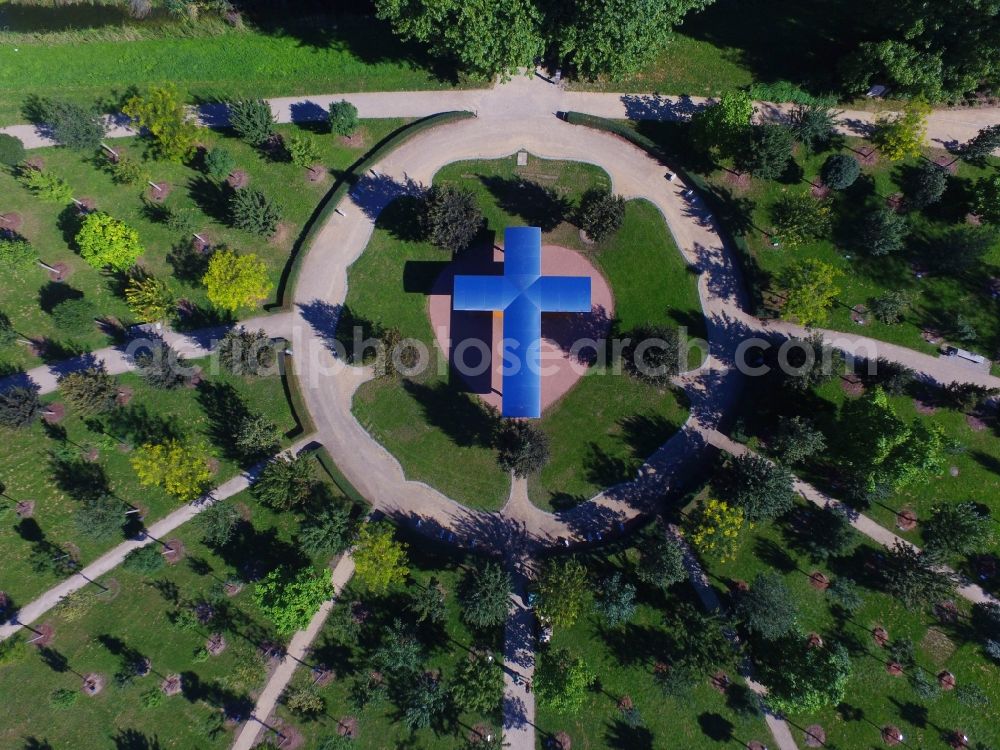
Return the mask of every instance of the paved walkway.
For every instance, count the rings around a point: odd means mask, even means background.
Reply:
[[[305,664],[312,644],[321,630],[339,596],[353,575],[355,567],[352,556],[348,553],[343,555],[332,571],[332,580],[334,591],[334,598],[323,603],[311,620],[307,628],[294,634],[282,660],[272,674],[258,698],[253,712],[237,736],[232,746],[232,750],[251,750],[257,738],[271,725],[270,721],[274,710],[299,665]]]
[[[536,744],[535,721],[535,697],[530,687],[534,677],[535,618],[532,610],[527,607],[528,578],[520,567],[513,571],[514,591],[512,598],[513,607],[505,629],[504,664],[503,741],[510,750],[535,750]]]
[[[225,500],[247,489],[256,479],[262,466],[258,466],[223,483],[203,497],[176,510],[148,527],[143,537],[125,541],[108,551],[76,573],[18,609],[16,620],[0,625],[0,641],[5,640],[23,627],[30,624],[55,607],[67,596],[89,585],[118,566],[130,552],[158,541],[166,540],[173,531],[196,516],[212,504]],[[315,441],[311,437],[301,439],[287,449],[296,453]]]
[[[396,92],[337,93],[275,98],[268,100],[279,123],[325,120],[330,102],[346,99],[357,106],[360,118],[418,118],[450,110],[464,110],[481,113],[511,101],[511,90],[537,110],[544,105],[553,113],[557,111],[579,111],[610,118],[641,120],[675,120],[687,118],[714,100],[702,97],[567,91],[537,76],[520,76],[490,89]],[[985,126],[1000,123],[1000,109],[994,108],[936,109],[928,119],[928,141],[937,146],[967,141]],[[877,112],[862,110],[845,110],[839,117],[839,129],[847,134],[866,135],[875,119]],[[18,136],[29,149],[48,146],[54,143],[44,130],[29,124],[1,127],[0,131]],[[225,104],[203,104],[193,112],[204,125],[219,127],[228,124],[228,112]],[[120,116],[109,120],[108,139],[136,135]],[[784,118],[791,106],[757,102],[760,117]]]

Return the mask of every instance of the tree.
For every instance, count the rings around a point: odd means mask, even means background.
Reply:
[[[818,153],[828,148],[833,138],[836,125],[836,117],[841,113],[835,113],[826,107],[818,104],[798,105],[791,113],[790,118],[792,130],[796,138],[800,142],[810,151]]]
[[[680,372],[682,365],[681,352],[681,338],[679,330],[652,326],[641,326],[630,331],[625,335],[622,350],[622,356],[625,369],[635,378],[661,388],[668,387],[672,378]]]
[[[275,423],[263,414],[255,413],[248,413],[237,422],[234,438],[234,445],[237,451],[244,461],[254,461],[273,454],[279,446],[280,434]]]
[[[549,445],[548,436],[533,424],[526,421],[508,419],[499,421],[495,430],[493,441],[498,452],[497,461],[500,468],[504,471],[513,472],[516,477],[523,478],[539,471],[549,460]]]
[[[860,174],[860,167],[856,159],[847,154],[839,153],[829,156],[825,161],[821,170],[821,178],[824,184],[834,190],[843,190],[854,184]]]
[[[432,186],[423,197],[419,220],[422,230],[430,241],[437,246],[455,253],[467,248],[483,228],[485,221],[472,192],[449,186]]]
[[[71,371],[60,377],[59,388],[73,407],[82,414],[91,414],[110,410],[115,407],[118,393],[118,387],[115,378],[109,375],[103,363],[98,363],[81,370]]]
[[[296,571],[285,565],[271,571],[254,586],[253,599],[263,613],[274,625],[279,634],[286,635],[305,629],[316,612],[324,602],[332,598],[334,593],[329,571],[307,568]]]
[[[153,140],[152,149],[156,156],[167,161],[182,161],[190,157],[194,151],[202,129],[189,117],[185,106],[174,85],[151,87],[145,95],[135,95],[126,102],[123,108],[124,114],[137,121],[139,126],[147,131]]]
[[[83,259],[96,270],[109,267],[117,271],[128,271],[144,251],[137,231],[121,221],[103,212],[88,213],[74,239]]]
[[[682,545],[661,525],[656,523],[651,533],[645,535],[639,544],[639,558],[636,568],[636,576],[641,582],[667,590],[671,585],[687,578],[687,571],[684,565]]]
[[[582,198],[579,213],[579,225],[589,237],[599,243],[619,230],[624,220],[625,214],[625,200],[620,196],[594,189],[586,192]]]
[[[274,134],[275,119],[269,104],[262,99],[245,99],[228,103],[230,124],[242,140],[255,147],[259,147],[269,140]]]
[[[912,304],[912,298],[908,292],[897,290],[887,290],[877,297],[869,299],[869,307],[872,313],[879,322],[889,325],[898,324],[909,310]]]
[[[590,599],[589,583],[586,568],[575,558],[553,559],[545,565],[536,583],[538,598],[537,610],[540,618],[556,627],[571,627],[583,613]]]
[[[260,190],[245,187],[234,191],[229,200],[229,208],[232,225],[237,228],[259,236],[270,236],[275,232],[282,217],[281,207]]]
[[[268,275],[266,264],[254,254],[240,255],[226,247],[212,254],[206,273],[202,280],[206,288],[206,293],[210,302],[219,309],[234,313],[242,309],[254,308],[267,298],[273,287]]]
[[[775,239],[789,247],[796,247],[823,238],[831,232],[831,208],[826,202],[817,201],[808,195],[800,194],[784,194],[771,208],[771,217],[774,223]]]
[[[38,417],[42,409],[39,397],[40,387],[30,379],[26,384],[10,386],[0,392],[0,425],[11,428],[22,428],[30,426]]]
[[[311,456],[305,454],[293,455],[287,452],[276,457],[264,466],[256,483],[252,484],[251,491],[256,499],[272,509],[282,511],[294,510],[305,505],[314,492],[316,482]]]
[[[973,207],[975,212],[983,221],[993,224],[1000,224],[1000,175],[995,174],[979,178],[973,185]]]
[[[143,575],[152,575],[161,570],[165,565],[165,561],[159,549],[151,545],[147,545],[130,551],[123,560],[122,567],[131,572]]]
[[[930,517],[922,524],[927,553],[933,556],[943,557],[957,555],[969,555],[979,553],[990,547],[994,538],[994,524],[988,508],[971,500],[957,503],[942,503],[935,506]]]
[[[826,438],[822,431],[816,428],[813,421],[802,416],[786,417],[779,417],[778,429],[771,443],[772,450],[779,456],[780,460],[787,464],[796,464],[824,451],[826,447]]]
[[[355,574],[361,583],[374,595],[383,595],[393,586],[405,582],[409,575],[407,551],[408,546],[395,540],[393,527],[385,522],[367,522],[361,526],[353,556],[355,567]]]
[[[38,255],[34,248],[26,239],[18,238],[0,237],[0,266],[12,275],[19,275],[23,272],[35,267],[38,262]]]
[[[910,230],[909,222],[905,217],[886,207],[882,207],[868,213],[864,218],[858,238],[860,244],[871,256],[880,257],[899,251],[903,247]]]
[[[798,612],[790,593],[780,576],[774,573],[758,573],[748,591],[741,593],[735,605],[735,615],[750,633],[769,641],[774,641],[794,631],[797,623]]]
[[[1000,148],[1000,124],[985,126],[971,139],[962,146],[959,151],[962,159],[975,165],[984,166],[991,155]]]
[[[29,191],[44,201],[61,204],[67,204],[73,200],[73,190],[67,181],[52,172],[45,172],[32,167],[25,166],[20,169],[18,175],[21,182]]]
[[[845,513],[825,507],[819,511],[810,524],[806,533],[803,537],[803,547],[812,560],[820,563],[832,558],[843,557],[851,553],[860,541]]]
[[[932,557],[901,541],[897,541],[881,562],[880,569],[886,591],[908,607],[913,608],[930,604],[953,596],[956,583],[955,575],[949,571],[938,569]]]
[[[217,500],[208,505],[197,517],[197,523],[202,533],[201,541],[208,546],[216,548],[223,548],[232,539],[237,526],[241,520],[240,512],[233,503]]]
[[[310,168],[320,157],[319,151],[316,142],[309,136],[305,134],[294,134],[287,140],[286,145],[292,163],[302,168]]]
[[[828,597],[833,601],[835,606],[840,608],[845,613],[853,613],[860,609],[864,603],[864,599],[859,592],[859,588],[857,584],[849,578],[841,576],[834,579],[827,591]]]
[[[488,657],[471,653],[468,658],[460,662],[451,686],[451,692],[457,707],[462,711],[490,715],[499,708],[503,700],[504,682],[504,674],[500,663],[492,654]]]
[[[145,179],[145,171],[140,163],[126,154],[121,154],[117,161],[110,164],[109,168],[114,182],[121,185],[134,185]]]
[[[519,68],[533,65],[533,60],[544,52],[545,45],[542,35],[542,15],[537,4],[529,0],[510,0],[504,3],[486,4],[474,8],[459,0],[418,1],[398,0],[375,0],[377,17],[390,23],[395,34],[404,41],[415,41],[428,47],[431,54],[456,63],[463,70],[478,77],[509,76]]]
[[[198,498],[207,490],[212,478],[212,473],[208,465],[208,457],[203,448],[172,439],[162,443],[148,443],[143,445],[134,452],[130,460],[142,486],[158,486],[182,502],[190,502]]]
[[[77,529],[80,533],[95,541],[106,541],[116,538],[120,538],[122,534],[122,528],[126,519],[124,502],[111,495],[102,494],[95,497],[85,499],[80,507],[74,513],[74,522]]]
[[[909,206],[917,210],[921,210],[940,201],[948,185],[948,172],[936,163],[928,160],[920,160],[904,186],[904,192]]]
[[[261,376],[272,372],[276,361],[276,353],[274,344],[264,330],[250,331],[242,327],[229,329],[220,341],[217,350],[220,363],[225,370],[234,374],[245,377]]]
[[[616,571],[601,583],[595,601],[595,608],[608,627],[617,628],[629,621],[634,615],[636,608],[636,587],[627,581],[620,571]]]
[[[175,305],[174,296],[165,282],[154,277],[143,275],[135,275],[129,279],[125,292],[125,298],[130,310],[143,322],[153,322],[166,320]]]
[[[790,129],[779,123],[768,122],[750,127],[747,143],[739,157],[738,164],[741,169],[748,171],[755,177],[763,179],[777,179],[785,172],[792,157],[793,135]]]
[[[834,706],[842,702],[851,672],[851,660],[845,648],[839,644],[817,648],[808,646],[800,636],[794,634],[773,647],[775,657],[762,659],[759,679],[768,687],[767,702],[772,709],[783,713],[812,714],[828,706]]]
[[[742,509],[731,506],[724,502],[710,497],[707,501],[699,502],[687,519],[687,534],[692,544],[700,554],[725,562],[735,558],[741,532],[745,521]]]
[[[143,351],[136,355],[135,361],[138,374],[151,386],[156,389],[169,390],[176,388],[185,382],[184,372],[188,367],[187,361],[167,344],[160,340],[147,351]]]
[[[407,728],[413,731],[430,727],[438,724],[447,712],[449,708],[449,696],[447,691],[438,679],[427,673],[420,675],[407,686],[403,698],[403,722]]]
[[[307,719],[317,717],[325,711],[326,705],[324,698],[309,686],[302,688],[290,688],[286,690],[284,697],[284,703],[292,713]]]
[[[482,630],[501,627],[505,623],[511,607],[512,582],[509,575],[498,563],[491,561],[483,561],[467,574],[459,591],[459,600],[462,605],[462,619],[473,628]]]
[[[329,105],[329,125],[332,133],[340,136],[351,137],[356,131],[359,125],[358,110],[353,104],[346,100],[342,100],[333,102]]]
[[[206,154],[204,164],[206,173],[215,180],[226,180],[236,167],[236,159],[229,150],[222,146],[215,146]]]
[[[691,130],[694,141],[700,148],[707,149],[715,148],[724,155],[732,155],[736,153],[750,129],[755,107],[749,94],[741,90],[724,93],[717,103],[695,113],[691,120]]]
[[[411,629],[405,626],[400,620],[396,619],[383,637],[379,646],[372,655],[373,666],[384,673],[401,675],[407,677],[414,675],[419,670],[424,658],[423,649],[421,643],[414,635]]]
[[[926,136],[926,120],[932,109],[924,99],[915,98],[906,103],[901,114],[889,116],[880,116],[876,120],[872,141],[884,156],[893,162],[911,157],[919,156]]]
[[[311,556],[340,554],[350,546],[356,532],[356,525],[352,518],[350,506],[343,504],[323,506],[317,513],[308,516],[301,522],[298,538],[300,547]]]
[[[581,708],[588,688],[594,683],[596,677],[582,658],[573,656],[567,648],[545,649],[539,654],[533,685],[535,693],[540,703],[558,713],[567,715],[574,714]]]
[[[93,107],[85,107],[70,101],[41,99],[36,101],[37,109],[36,115],[50,132],[55,140],[71,149],[79,151],[93,151],[99,148],[106,133],[106,126],[103,116]]]
[[[414,614],[418,623],[428,623],[434,625],[438,625],[444,622],[447,613],[446,608],[446,602],[447,592],[443,586],[436,577],[432,577],[426,586],[418,586],[411,595],[409,606],[410,611]]]
[[[793,477],[787,469],[750,451],[730,460],[717,480],[717,491],[727,498],[727,502],[743,510],[745,519],[751,523],[765,522],[782,515],[792,507],[794,500]]]
[[[21,163],[26,158],[26,152],[22,141],[18,138],[12,135],[5,133],[0,133],[0,165],[12,167]]]
[[[85,336],[94,330],[97,313],[95,306],[86,297],[77,297],[63,300],[54,306],[51,311],[53,321],[61,332],[73,336]]]
[[[839,270],[828,264],[813,258],[807,258],[794,262],[783,269],[780,278],[780,285],[784,290],[785,300],[782,309],[782,317],[808,327],[824,323],[827,319],[829,311],[841,290],[835,283],[837,278],[843,274]]]

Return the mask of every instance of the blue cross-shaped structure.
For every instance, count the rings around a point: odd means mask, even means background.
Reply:
[[[502,276],[457,275],[454,279],[453,309],[460,311],[488,311],[503,314],[503,340],[502,415],[507,417],[537,418],[541,416],[541,314],[551,312],[591,312],[591,281],[590,277],[546,276],[541,275],[541,229],[536,227],[510,227],[505,230],[504,257],[504,272]]]

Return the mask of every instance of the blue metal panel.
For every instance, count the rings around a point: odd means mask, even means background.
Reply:
[[[540,366],[541,320],[540,311],[526,295],[520,295],[505,309],[503,326],[504,344],[502,389],[502,415],[506,417],[520,417],[537,418],[541,415],[540,398]]]
[[[509,302],[512,290],[510,285],[502,276],[482,276],[460,275],[454,278],[453,308],[457,310],[484,311],[492,311],[503,310]]]
[[[590,277],[542,276],[531,287],[530,293],[541,312],[591,312],[591,281]]]
[[[537,279],[541,272],[541,230],[537,227],[510,227],[505,229],[504,260],[504,270],[505,276],[521,277],[526,282],[525,286]]]

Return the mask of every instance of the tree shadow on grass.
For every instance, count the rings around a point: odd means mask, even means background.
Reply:
[[[71,458],[52,455],[50,459],[50,466],[53,480],[58,488],[77,500],[86,500],[95,499],[110,492],[107,475],[101,465],[81,458]]]
[[[378,228],[386,230],[394,237],[402,241],[421,241],[427,238],[420,222],[420,216],[423,211],[424,203],[422,196],[410,193],[405,193],[390,202],[379,214],[376,223]]]
[[[405,378],[402,383],[403,389],[419,403],[425,419],[431,425],[440,429],[459,447],[491,447],[493,439],[493,433],[497,420],[496,416],[462,390],[440,381],[428,386]]]
[[[223,184],[218,183],[204,176],[195,176],[188,182],[188,194],[198,207],[208,216],[222,223],[228,223],[230,218],[229,201],[231,190]]]
[[[644,461],[665,443],[679,428],[660,415],[651,412],[643,414],[635,414],[622,418],[618,423],[622,430],[622,438],[628,446],[636,459]]]
[[[207,272],[210,254],[198,251],[191,241],[184,240],[174,245],[167,256],[167,261],[173,270],[173,275],[181,281],[192,282],[200,282]]]
[[[199,384],[197,390],[197,400],[208,418],[209,422],[206,432],[212,443],[221,447],[226,457],[232,459],[239,459],[243,457],[236,444],[236,428],[250,413],[249,409],[242,397],[231,384],[206,380]]]
[[[519,217],[531,226],[538,226],[544,231],[551,231],[569,217],[572,207],[570,202],[551,188],[523,179],[480,175],[479,179],[495,198],[501,210]]]
[[[621,719],[615,719],[607,728],[605,737],[609,747],[618,750],[652,750],[654,735],[647,727],[639,725],[632,726]]]
[[[710,739],[717,742],[728,742],[733,739],[734,725],[728,720],[720,714],[714,713],[704,712],[698,716],[698,723],[703,734]]]
[[[586,449],[586,455],[583,468],[588,481],[601,487],[611,487],[633,478],[640,462],[611,454],[595,442],[589,442]]]
[[[123,729],[119,729],[111,739],[114,744],[115,750],[162,750],[162,746],[155,735],[151,736],[146,735],[138,730],[133,728],[127,728]]]
[[[39,289],[38,296],[38,305],[46,313],[51,314],[54,308],[59,304],[66,301],[81,299],[84,297],[84,293],[65,283],[60,283],[48,281]]]

